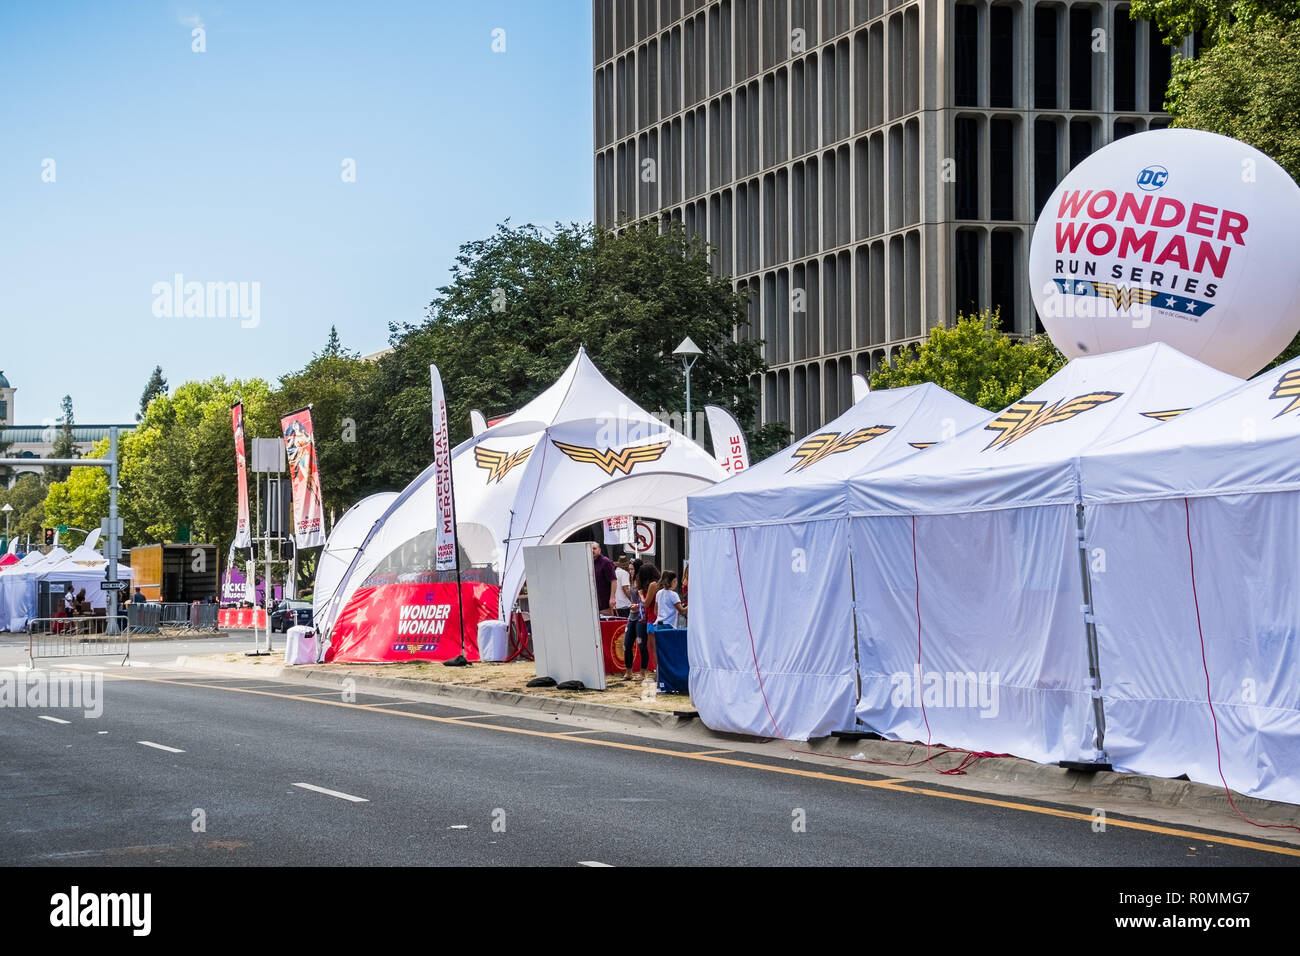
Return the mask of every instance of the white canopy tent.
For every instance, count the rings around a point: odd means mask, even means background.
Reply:
[[[70,583],[74,592],[84,588],[86,592],[86,599],[94,609],[106,608],[108,594],[99,586],[105,581],[108,563],[102,554],[90,547],[83,545],[53,564],[47,562],[41,565],[34,577],[32,586],[33,600],[35,593],[35,581],[62,581]],[[116,568],[118,580],[131,581],[132,569],[119,563]]]
[[[458,537],[464,563],[492,567],[502,574],[502,604],[509,611],[523,582],[522,546],[557,541],[586,525],[613,515],[630,513],[685,524],[685,496],[726,476],[705,450],[685,440],[610,384],[581,350],[559,379],[525,406],[452,450]],[[432,549],[436,510],[436,473],[431,465],[393,500],[362,541],[319,621],[326,634],[361,583],[405,549],[416,555]]]
[[[335,523],[319,559],[313,594],[313,620],[320,621],[336,594],[368,534],[399,495],[394,492],[386,492],[369,496],[354,505]]]
[[[852,728],[857,692],[850,547],[847,531],[847,480],[905,459],[990,417],[989,413],[932,384],[868,393],[842,416],[805,438],[732,478],[689,499],[692,560],[689,642],[691,698],[706,725],[715,730],[799,739]]]
[[[35,583],[37,574],[44,569],[56,565],[68,556],[68,552],[60,547],[55,547],[48,554],[32,551],[18,565],[10,568],[0,578],[0,622],[8,630],[14,632],[25,630],[29,619],[35,616],[37,587]]]
[[[1160,343],[1075,360],[1034,391],[987,422],[922,455],[849,483],[850,539],[853,547],[862,688],[856,716],[870,729],[895,739],[927,740],[970,749],[1010,753],[1042,762],[1098,760],[1089,630],[1092,613],[1085,608],[1085,562],[1079,543],[1079,456],[1095,446],[1150,429],[1234,388],[1240,380],[1205,366]]]
[[[1297,530],[1300,526],[1300,360],[1294,360],[1163,426],[1089,452],[1080,459],[1088,549],[1105,557],[1104,571],[1092,575],[1108,754],[1118,768],[1226,785],[1253,796],[1300,803],[1300,573],[1295,560]]]

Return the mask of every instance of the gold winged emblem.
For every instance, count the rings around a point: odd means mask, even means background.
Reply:
[[[567,456],[576,462],[594,464],[606,474],[612,476],[617,471],[626,475],[631,473],[637,464],[658,461],[668,448],[668,442],[650,445],[632,446],[619,451],[612,449],[600,449],[572,444],[552,439],[552,443]]]
[[[1109,283],[1093,282],[1097,296],[1111,300],[1118,310],[1124,310],[1135,304],[1145,305],[1151,302],[1157,295],[1157,290],[1138,287],[1121,286]]]
[[[988,450],[996,446],[1004,447],[1022,438],[1043,426],[1063,422],[1122,396],[1120,392],[1098,391],[1050,403],[1039,401],[1020,401],[1009,407],[984,428],[1000,433],[982,450]]]
[[[474,448],[475,465],[488,471],[487,483],[500,483],[510,471],[527,460],[535,446],[530,446],[512,453],[487,448],[480,445]]]
[[[1300,407],[1300,369],[1294,369],[1285,373],[1278,381],[1269,397],[1271,399],[1278,399],[1285,398],[1290,399],[1289,404],[1273,417],[1279,417]]]
[[[786,472],[803,470],[831,455],[849,451],[891,430],[895,426],[876,425],[845,433],[829,432],[821,433],[808,437],[791,453],[796,462]]]

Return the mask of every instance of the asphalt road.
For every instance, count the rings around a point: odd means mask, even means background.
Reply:
[[[0,864],[13,865],[648,865],[1091,865],[1132,866],[1295,865],[1296,857],[1204,838],[1110,825],[1100,834],[1078,809],[1020,800],[1021,809],[981,800],[937,798],[943,783],[884,784],[885,775],[735,753],[686,741],[583,730],[544,716],[483,715],[466,708],[361,695],[351,704],[317,687],[136,668],[109,668],[104,683],[102,717],[88,718],[76,711],[0,708]]]

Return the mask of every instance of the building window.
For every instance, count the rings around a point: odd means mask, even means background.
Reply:
[[[1014,220],[1014,181],[1018,166],[1015,160],[1013,121],[1007,119],[995,119],[990,122],[990,218],[996,220]]]
[[[1091,124],[1085,120],[1072,120],[1069,125],[1070,155],[1070,168],[1072,169],[1089,156],[1093,149],[1092,128]]]
[[[1171,48],[1162,42],[1158,30],[1150,25],[1148,29],[1149,41],[1148,66],[1149,70],[1149,96],[1148,111],[1162,113],[1171,69]]]
[[[1035,219],[1039,215],[1050,197],[1057,184],[1058,156],[1057,129],[1056,124],[1050,120],[1036,120],[1034,124],[1034,159]]]
[[[978,93],[978,12],[975,6],[962,3],[955,7],[955,53],[954,88],[955,106],[976,106]]]
[[[990,287],[992,308],[1000,309],[1001,329],[1008,332],[1017,331],[1016,314],[1016,280],[1018,249],[1017,234],[1007,231],[996,231],[992,233],[990,250],[991,282]]]
[[[977,230],[967,229],[959,229],[956,233],[955,266],[955,306],[957,313],[972,315],[979,313],[980,245],[980,234]]]
[[[1014,48],[1014,9],[1009,6],[993,6],[990,10],[989,98],[991,108],[1009,108],[1013,106]]]
[[[958,117],[955,121],[955,138],[957,173],[955,187],[955,218],[960,219],[979,219],[979,143],[977,119],[972,117]]]
[[[1124,7],[1115,11],[1114,35],[1112,57],[1113,64],[1114,110],[1131,112],[1136,110],[1136,48],[1135,44],[1136,26],[1129,16],[1129,9]]]
[[[1035,8],[1034,24],[1035,28],[1034,47],[1034,104],[1036,109],[1057,109],[1057,78],[1058,74],[1057,55],[1057,11],[1053,8],[1040,6]]]
[[[1092,70],[1094,54],[1092,50],[1093,39],[1092,34],[1093,15],[1090,9],[1072,9],[1069,16],[1070,30],[1070,45],[1069,104],[1071,110],[1092,110]]]

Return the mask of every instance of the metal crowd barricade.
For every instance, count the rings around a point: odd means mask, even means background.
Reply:
[[[128,632],[138,634],[159,634],[163,606],[160,604],[136,603],[129,603],[127,609]]]
[[[203,631],[218,631],[218,617],[219,605],[215,603],[208,604],[196,603],[191,606],[190,626],[192,630]]]
[[[161,611],[160,626],[164,628],[190,628],[191,605],[187,603],[165,603],[160,605]]]
[[[129,627],[119,634],[108,634],[109,618],[101,616],[83,617],[32,618],[28,623],[29,645],[29,664],[34,667],[37,659],[56,658],[73,658],[99,656],[121,656],[124,665],[129,658],[130,648]]]

